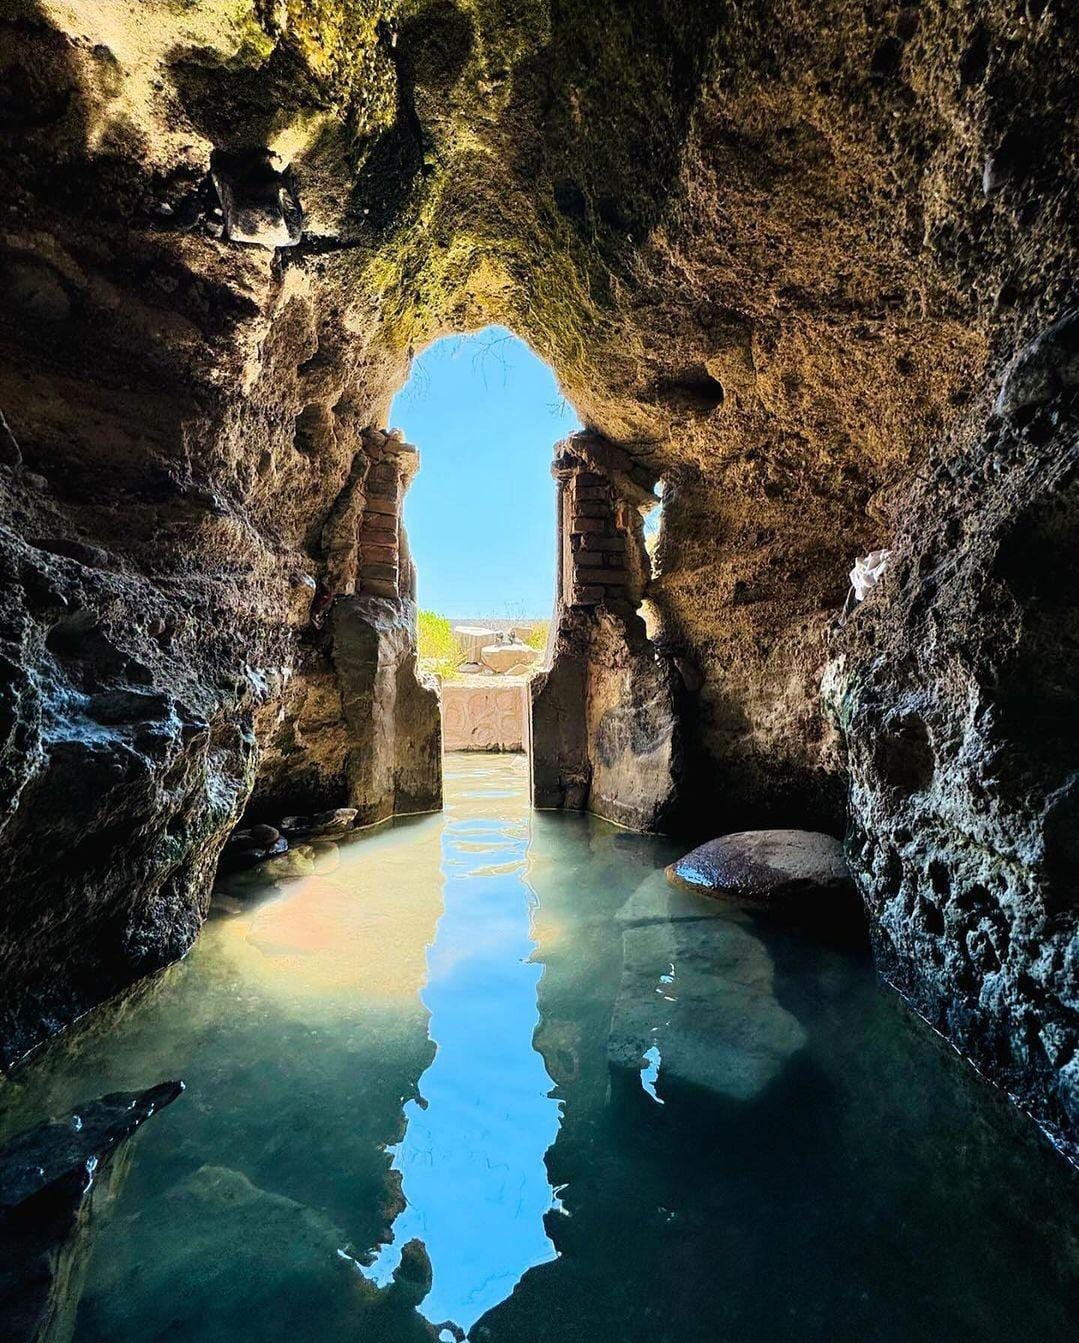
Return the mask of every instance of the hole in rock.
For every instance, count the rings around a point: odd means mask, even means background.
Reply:
[[[520,340],[500,327],[437,341],[416,359],[408,382],[392,404],[391,419],[420,450],[422,466],[404,501],[404,518],[417,577],[418,643],[421,667],[441,682],[444,751],[525,751],[528,742],[529,676],[543,664],[552,613],[556,565],[556,499],[551,467],[553,445],[580,426],[548,367]]]
[[[935,768],[935,758],[927,726],[920,718],[910,713],[881,735],[875,749],[878,770],[885,785],[905,796],[926,790],[932,781]]]

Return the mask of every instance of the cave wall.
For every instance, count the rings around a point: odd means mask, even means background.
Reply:
[[[1038,410],[994,406],[1009,361],[1076,303],[1076,14],[1053,0],[717,4],[549,0],[339,0],[102,6],[87,0],[4,0],[0,8],[0,384],[4,585],[0,716],[3,1032],[8,1060],[120,985],[180,952],[197,931],[218,847],[241,812],[343,803],[356,765],[333,656],[336,603],[347,610],[360,523],[355,463],[415,352],[443,332],[504,322],[550,362],[586,424],[664,488],[663,530],[646,598],[656,649],[675,674],[682,756],[663,824],[703,834],[759,824],[853,827],[852,849],[885,972],[942,1029],[1069,1141],[1079,1126],[1072,1075],[1077,999],[1070,781],[1076,770],[1067,670],[1074,665],[1073,609],[1044,576],[1072,555],[1070,375],[1062,361]],[[879,590],[844,622],[840,614],[853,557],[883,545],[896,552]]]

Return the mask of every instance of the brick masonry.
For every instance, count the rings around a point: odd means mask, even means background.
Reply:
[[[563,604],[576,607],[629,602],[637,604],[639,583],[626,562],[631,548],[630,528],[636,515],[619,495],[614,481],[573,451],[572,438],[563,447],[556,458],[553,469],[561,490],[561,575]]]
[[[356,590],[359,594],[393,599],[411,596],[412,584],[411,562],[408,557],[401,524],[401,511],[405,492],[418,467],[418,455],[414,447],[377,429],[368,429],[364,435],[364,449],[370,461],[364,480],[365,495],[359,530],[359,561]]]

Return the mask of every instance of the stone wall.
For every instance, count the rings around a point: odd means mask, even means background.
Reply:
[[[285,704],[275,708],[276,726],[265,745],[245,820],[275,820],[285,814],[350,805],[358,811],[357,824],[370,824],[396,813],[437,809],[441,805],[440,724],[437,686],[417,670],[415,576],[401,514],[405,492],[419,468],[419,453],[398,434],[368,427],[363,430],[346,479],[321,530],[320,548],[326,562],[312,605],[303,670]]]
[[[443,747],[447,751],[524,751],[528,748],[530,699],[527,680],[499,677],[487,685],[443,682],[441,689]]]
[[[558,593],[550,668],[532,679],[533,798],[537,807],[583,809],[633,828],[654,831],[668,824],[677,802],[681,752],[676,703],[676,672],[648,638],[638,609],[649,584],[650,564],[643,542],[643,513],[658,503],[645,474],[603,437],[587,432],[572,436],[557,448],[552,470],[556,476],[559,541]]]

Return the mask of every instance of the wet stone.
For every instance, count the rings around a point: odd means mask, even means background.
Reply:
[[[764,830],[733,833],[703,844],[667,868],[667,876],[673,884],[705,894],[731,897],[764,907],[850,897],[852,885],[840,842],[829,835],[801,830]]]
[[[167,1081],[140,1092],[114,1092],[81,1105],[60,1119],[42,1123],[15,1136],[0,1151],[0,1337],[10,1341],[70,1337],[86,1262],[90,1199],[96,1186],[111,1180],[110,1162],[117,1148],[154,1114],[173,1102],[185,1089],[182,1081]]]

